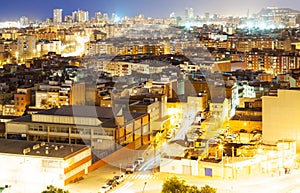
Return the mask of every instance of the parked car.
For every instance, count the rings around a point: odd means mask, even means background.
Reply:
[[[138,157],[137,160],[142,164],[144,162],[144,158],[142,157]]]
[[[225,139],[225,141],[229,142],[233,142],[235,139],[236,138],[232,135],[227,135]]]
[[[260,133],[257,133],[257,135],[256,133],[250,141],[251,142],[257,142],[261,140],[262,136]]]
[[[171,129],[167,132],[166,137],[167,139],[171,139],[175,134],[176,130],[173,128]]]
[[[134,172],[136,168],[136,164],[134,163],[128,163],[125,170],[127,174],[128,173],[133,173]]]
[[[198,134],[200,137],[202,135],[202,131],[198,129],[196,129],[192,132]]]
[[[125,177],[125,174],[124,173],[120,173],[120,174],[115,175],[113,179],[118,183],[116,184],[119,184],[124,181]]]
[[[141,163],[137,160],[135,160],[134,163],[136,166],[137,168]]]
[[[106,193],[113,188],[111,187],[113,186],[111,186],[107,184],[103,185],[98,191],[98,193]]]
[[[112,188],[116,187],[117,183],[115,179],[110,179],[109,181],[108,179],[107,185],[111,186]]]

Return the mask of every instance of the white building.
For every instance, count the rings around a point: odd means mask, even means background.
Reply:
[[[79,11],[72,12],[72,17],[74,22],[80,22],[78,23],[82,22],[85,22],[89,21],[89,13],[88,11],[78,10]]]
[[[88,173],[88,168],[91,164],[92,157],[91,154],[91,150],[88,146],[82,145],[74,145],[51,143],[26,141],[18,140],[12,140],[0,139],[0,163],[1,161],[0,170],[0,183],[10,185],[11,187],[11,192],[17,193],[30,192],[35,193],[44,191],[48,185],[52,185],[63,188],[67,184],[73,181],[77,178],[78,179]]]
[[[47,41],[49,40],[44,40],[42,41],[38,41],[36,45],[37,56],[42,56],[46,54],[48,54],[48,52],[55,52],[57,54],[61,54],[62,48],[62,44],[60,40],[55,40]]]
[[[54,9],[53,12],[53,23],[62,23],[62,9]]]

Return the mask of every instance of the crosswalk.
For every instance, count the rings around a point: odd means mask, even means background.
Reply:
[[[129,174],[125,176],[125,179],[132,180],[139,180],[154,179],[158,179],[158,177],[152,174],[136,174],[132,173],[134,174]]]

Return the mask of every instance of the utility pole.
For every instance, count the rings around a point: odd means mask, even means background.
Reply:
[[[232,146],[232,164],[231,162],[232,170],[232,178],[233,180],[235,176],[234,175],[234,146]]]
[[[146,187],[147,182],[145,182],[143,188],[142,193],[144,193],[145,185]]]
[[[157,145],[156,138],[153,143],[154,151],[154,164],[153,171],[155,174],[156,170],[156,147]]]

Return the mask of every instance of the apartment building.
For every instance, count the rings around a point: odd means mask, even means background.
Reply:
[[[19,116],[23,115],[26,109],[26,106],[29,106],[31,102],[31,89],[29,88],[18,88],[16,93],[14,95],[14,101],[15,111],[15,115]]]

